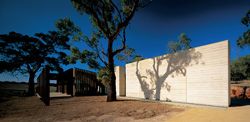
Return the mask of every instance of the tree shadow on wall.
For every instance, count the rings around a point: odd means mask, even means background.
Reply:
[[[183,50],[176,53],[166,55],[153,58],[153,64],[148,64],[148,68],[146,68],[146,74],[144,75],[140,72],[139,67],[140,61],[136,61],[136,75],[141,87],[142,92],[143,91],[145,100],[146,99],[151,99],[155,98],[155,100],[160,100],[161,93],[161,89],[166,87],[167,91],[171,91],[171,85],[169,85],[169,83],[165,81],[168,77],[173,75],[174,74],[179,75],[186,76],[187,70],[187,66],[195,65],[199,64],[199,60],[202,56],[200,52],[195,51],[195,49],[190,49],[188,50]],[[166,101],[172,101],[168,98],[166,98]],[[204,63],[205,62],[201,63],[204,64]]]

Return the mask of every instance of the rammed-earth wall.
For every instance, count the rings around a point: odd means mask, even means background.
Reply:
[[[228,40],[220,42],[206,45],[190,49],[185,51],[181,51],[177,53],[164,55],[135,62],[126,64],[125,70],[116,66],[117,84],[119,86],[117,92],[124,92],[121,94],[130,97],[150,99],[157,100],[179,102],[199,104],[208,105],[218,106],[222,106],[226,107],[230,105],[229,92],[229,81],[230,77],[229,62],[229,43]],[[127,77],[122,79],[122,76]]]

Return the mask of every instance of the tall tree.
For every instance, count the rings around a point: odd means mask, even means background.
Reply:
[[[37,33],[35,37],[33,37],[14,32],[10,32],[9,34],[4,34],[0,35],[0,58],[1,56],[0,63],[1,66],[0,73],[5,72],[15,72],[17,71],[24,74],[28,73],[29,75],[29,79],[28,84],[29,82],[28,95],[31,95],[30,96],[34,95],[34,81],[35,75],[39,69],[45,65],[49,65],[52,69],[58,70],[62,70],[60,68],[60,63],[62,63],[66,64],[67,62],[66,58],[66,53],[61,50],[64,49],[69,49],[69,45],[67,43],[69,39],[67,36],[60,35],[59,33],[54,31],[50,31],[48,34],[38,33]]]
[[[112,101],[116,100],[116,90],[115,81],[116,79],[114,71],[114,59],[118,54],[123,53],[129,52],[129,49],[126,44],[126,29],[134,15],[137,10],[142,7],[145,7],[151,1],[141,0],[123,0],[119,1],[107,0],[71,0],[73,5],[80,14],[86,14],[89,16],[94,28],[91,37],[84,36],[82,39],[92,49],[88,51],[85,50],[81,52],[75,48],[72,50],[78,54],[72,57],[78,57],[82,56],[85,57],[87,53],[95,58],[98,58],[98,61],[91,60],[91,64],[95,64],[99,61],[102,62],[107,69],[109,77],[110,82],[108,84],[108,92],[107,101]],[[115,47],[115,43],[121,47]],[[66,26],[64,30],[69,30]],[[62,31],[63,27],[59,27]],[[105,45],[106,47],[102,46]]]
[[[243,33],[242,37],[240,37],[237,41],[237,45],[241,47],[248,46],[250,46],[250,29],[248,28],[248,30],[247,31]],[[241,21],[243,25],[244,24],[245,26],[249,27],[250,24],[250,10],[246,13],[245,17],[243,17]]]

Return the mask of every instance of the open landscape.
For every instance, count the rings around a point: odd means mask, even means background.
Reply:
[[[28,84],[27,82],[23,82],[7,81],[0,81],[0,100],[1,102],[1,98],[11,96],[25,96],[27,94],[28,90]],[[55,84],[50,84],[50,92],[56,92],[56,88]],[[35,88],[37,85],[38,84],[35,84]]]
[[[246,0],[130,0],[24,0],[0,0],[0,7],[0,28],[0,122],[250,122],[250,14],[250,1]]]

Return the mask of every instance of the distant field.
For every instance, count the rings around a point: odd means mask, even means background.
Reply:
[[[231,81],[231,85],[234,86],[250,86],[250,80],[245,80],[241,81]]]
[[[0,97],[15,96],[24,96],[28,91],[28,83],[24,83],[8,82],[0,82]],[[50,92],[56,92],[56,87],[54,86],[50,86]],[[36,83],[35,88],[37,85]]]

